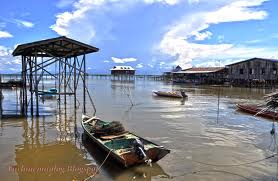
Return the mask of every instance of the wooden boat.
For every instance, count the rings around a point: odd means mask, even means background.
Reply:
[[[237,108],[242,111],[255,115],[267,118],[274,119],[278,119],[278,113],[273,112],[275,111],[263,110],[266,108],[255,105],[241,104],[237,104]]]
[[[10,80],[6,82],[1,82],[0,80],[0,87],[3,88],[7,88],[18,87],[22,87],[23,85],[23,84],[22,80],[10,79],[12,80]]]
[[[154,91],[152,92],[158,96],[166,97],[179,98],[184,98],[188,97],[182,90],[181,93],[175,92],[171,91],[173,92],[158,91]]]
[[[128,167],[135,165],[140,164],[147,162],[155,162],[161,159],[171,151],[167,149],[152,142],[138,136],[132,133],[127,131],[123,131],[116,134],[110,135],[105,134],[98,132],[97,126],[104,128],[112,122],[106,122],[99,119],[95,117],[91,117],[83,115],[81,123],[85,133],[89,136],[90,139],[94,142],[111,157],[123,166]]]
[[[56,95],[58,91],[57,90],[56,88],[51,88],[46,91],[38,91],[38,94],[41,95]]]
[[[42,97],[43,98],[50,98],[54,97],[57,93],[58,92],[56,88],[51,88],[46,91],[38,91],[38,95]]]

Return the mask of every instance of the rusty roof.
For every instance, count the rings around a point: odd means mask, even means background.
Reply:
[[[256,57],[252,58],[245,60],[237,62],[227,65],[228,66],[230,66],[238,64],[247,62],[256,60],[260,60],[274,62],[278,62],[278,60],[276,59],[262,58],[261,58]]]
[[[69,38],[64,36],[63,36],[55,38],[47,39],[19,45],[16,48],[13,52],[13,56],[17,56],[21,55],[26,56],[33,56],[37,55],[39,57],[73,57],[99,51],[99,49],[95,47]]]
[[[181,71],[177,72],[173,72],[176,73],[192,74],[203,73],[210,73],[217,72],[221,70],[225,69],[225,67],[197,67],[195,68],[194,66],[193,68],[185,69]]]

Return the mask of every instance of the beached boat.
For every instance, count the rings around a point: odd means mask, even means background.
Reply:
[[[139,164],[146,163],[155,162],[161,159],[171,151],[167,149],[152,142],[138,136],[130,132],[124,130],[115,122],[106,122],[99,119],[95,117],[91,117],[83,115],[81,123],[85,133],[89,136],[89,138],[99,146],[105,152],[111,157],[123,166],[128,167]],[[111,128],[114,124],[114,131],[111,132]]]
[[[181,93],[175,92],[171,91],[173,92],[158,91],[154,91],[152,92],[158,96],[166,97],[179,98],[184,98],[188,97],[185,93],[184,91],[179,92]]]
[[[275,111],[266,110],[266,108],[265,107],[261,107],[256,105],[242,104],[237,104],[237,108],[242,111],[255,115],[263,117],[273,119],[277,119],[278,121],[278,113],[273,112]]]

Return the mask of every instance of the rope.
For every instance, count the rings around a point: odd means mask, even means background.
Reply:
[[[130,87],[128,87],[128,93],[126,89],[126,92],[128,97],[132,107],[133,105],[134,107],[133,99],[132,101],[131,94]],[[124,90],[125,90],[125,89],[124,88]]]
[[[260,162],[271,158],[275,157],[278,153],[271,155],[262,159],[249,162],[237,164],[214,164],[208,163],[197,161],[191,160],[194,162],[205,165],[214,166],[229,167],[240,166],[252,164]]]
[[[83,180],[84,181],[88,181],[94,177],[96,176],[96,175],[104,164],[108,158],[110,154],[113,150],[114,149],[111,149],[102,163],[96,170],[96,172],[92,175]]]

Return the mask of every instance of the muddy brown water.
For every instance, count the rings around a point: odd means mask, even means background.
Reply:
[[[277,180],[277,157],[261,160],[277,152],[275,138],[269,134],[273,124],[271,120],[252,116],[237,111],[235,105],[239,103],[255,103],[259,104],[263,102],[262,96],[272,90],[240,88],[173,85],[161,81],[139,80],[132,82],[123,82],[98,79],[90,77],[88,81],[90,91],[97,109],[97,116],[105,120],[117,120],[122,122],[128,130],[165,147],[172,152],[151,167],[142,165],[123,170],[109,159],[103,166],[93,180],[117,180],[121,181],[130,180]],[[106,156],[97,146],[84,137],[80,123],[82,111],[82,106],[78,110],[73,110],[73,98],[68,97],[66,105],[59,110],[55,99],[51,100],[40,101],[40,110],[43,115],[37,118],[1,118],[0,123],[0,180],[18,180],[22,181],[41,180],[83,180],[94,173]],[[14,113],[18,108],[18,103],[15,98],[17,95],[16,90],[3,90],[4,97],[3,104],[4,114]],[[188,99],[184,100],[158,97],[152,95],[152,90],[170,90],[183,88],[188,95]],[[88,100],[87,105],[88,114],[93,114],[93,109]],[[53,87],[53,81],[46,81],[46,87]],[[77,96],[82,105],[82,95],[81,89]],[[131,94],[131,100],[126,94]]]

